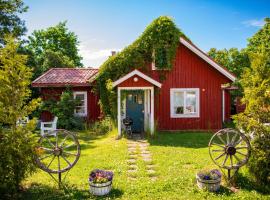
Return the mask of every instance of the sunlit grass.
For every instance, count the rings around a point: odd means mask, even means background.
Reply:
[[[153,160],[149,164],[154,165],[155,172],[152,174],[147,173],[147,164],[143,161],[138,153],[136,163],[138,170],[129,176],[137,178],[134,180],[128,178],[128,164],[127,160],[133,156],[128,155],[127,146],[127,140],[124,138],[116,141],[116,130],[106,136],[93,136],[87,132],[83,132],[79,133],[79,139],[81,147],[81,157],[77,164],[69,172],[64,182],[69,189],[69,193],[60,192],[56,183],[47,173],[39,170],[25,181],[24,185],[27,189],[22,198],[25,199],[95,199],[95,197],[89,194],[88,177],[90,171],[97,168],[101,169],[112,170],[114,173],[113,189],[108,198],[114,199],[222,199],[266,199],[270,197],[265,194],[260,193],[254,189],[251,182],[245,187],[246,178],[248,180],[249,176],[245,167],[241,171],[241,178],[240,185],[242,188],[237,193],[233,193],[224,188],[217,194],[207,192],[198,190],[195,181],[195,175],[197,171],[206,168],[217,168],[210,159],[207,146],[212,134],[206,133],[159,133],[157,137],[149,140],[150,145],[148,148],[152,155]],[[158,178],[155,181],[150,178],[154,176]]]

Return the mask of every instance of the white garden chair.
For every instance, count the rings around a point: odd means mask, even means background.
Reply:
[[[53,120],[54,121],[48,122],[41,122],[41,129],[40,127],[41,131],[41,134],[42,136],[47,132],[53,131],[57,129],[57,125],[58,117],[55,116]]]

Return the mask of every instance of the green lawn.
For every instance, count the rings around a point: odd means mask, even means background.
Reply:
[[[113,185],[113,189],[110,195],[105,198],[110,199],[253,199],[270,199],[270,195],[264,194],[262,188],[257,188],[250,180],[246,169],[241,169],[239,184],[241,188],[237,193],[230,192],[227,188],[223,187],[220,192],[216,194],[198,190],[195,181],[195,173],[199,170],[206,167],[212,167],[217,168],[213,165],[208,153],[207,144],[212,134],[207,133],[159,133],[155,139],[149,140],[150,144],[149,149],[152,155],[155,166],[157,179],[156,181],[151,180],[145,169],[146,167],[143,160],[139,158],[137,163],[139,170],[134,175],[138,180],[129,180],[127,174],[128,166],[127,161],[128,157],[127,144],[127,140],[124,138],[120,140],[115,140],[116,131],[104,136],[92,137],[89,133],[81,132],[79,137],[82,149],[80,159],[77,164],[67,175],[65,183],[70,190],[69,194],[58,190],[55,182],[43,171],[39,170],[24,182],[26,189],[22,195],[22,199],[94,199],[96,198],[88,193],[88,175],[91,170],[97,168],[111,170],[115,173]]]

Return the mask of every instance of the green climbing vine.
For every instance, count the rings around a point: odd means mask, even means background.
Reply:
[[[100,96],[100,104],[104,114],[109,115],[114,119],[117,115],[117,97],[116,92],[112,86],[113,81],[114,81],[136,68],[136,69],[147,70],[147,66],[152,62],[154,62],[157,69],[166,69],[168,70],[172,68],[173,61],[175,57],[177,48],[179,41],[180,36],[187,38],[176,26],[172,19],[166,16],[161,16],[153,21],[145,30],[139,38],[116,55],[112,56],[106,61],[102,65],[100,68],[99,74],[97,78],[97,85]]]

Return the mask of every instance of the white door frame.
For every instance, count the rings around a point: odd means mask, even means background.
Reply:
[[[118,135],[120,138],[122,131],[122,126],[121,107],[121,90],[144,90],[144,102],[145,100],[144,107],[144,127],[146,130],[147,126],[150,128],[150,133],[153,134],[154,132],[154,87],[118,87],[117,90],[117,110],[118,128]],[[149,111],[150,113],[150,120],[147,120],[149,117],[146,118],[146,115],[149,115]]]

